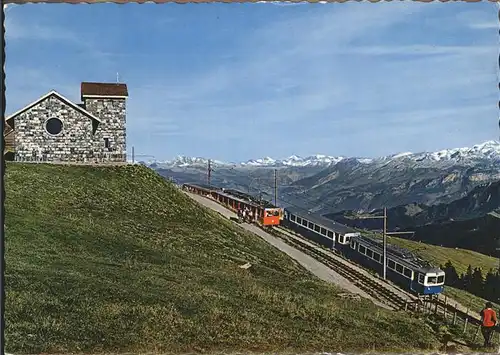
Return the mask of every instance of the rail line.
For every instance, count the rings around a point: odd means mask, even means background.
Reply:
[[[442,310],[444,317],[447,315],[454,315],[454,323],[456,318],[461,318],[466,324],[475,325],[479,325],[481,320],[477,316],[452,305],[438,298],[429,299],[422,299],[414,295],[409,293],[397,286],[375,278],[369,271],[355,263],[332,251],[324,248],[302,236],[283,227],[265,227],[259,224],[251,223],[257,226],[262,230],[280,239],[289,245],[307,254],[329,267],[375,299],[397,310],[401,310],[417,312],[432,312],[432,306],[435,309],[434,314],[438,313],[438,307]],[[234,213],[234,208],[219,201],[213,201]],[[234,216],[231,220],[236,221]]]
[[[390,286],[376,280],[360,271],[356,270],[354,264],[339,255],[332,255],[332,252],[326,250],[296,233],[282,227],[276,227],[268,228],[260,227],[265,231],[279,238],[295,248],[302,251],[328,266],[374,298],[391,306],[398,310],[403,310],[416,312],[428,310],[431,314],[434,306],[434,313],[437,313],[437,307],[440,307],[445,315],[455,315],[471,325],[481,325],[481,320],[468,313],[456,308],[451,304],[436,298],[421,300],[417,297],[409,294],[402,290],[398,293],[390,290]]]
[[[360,271],[356,270],[345,261],[341,261],[338,256],[333,256],[328,252],[306,240],[281,227],[274,227],[271,229],[264,229],[293,247],[313,257],[327,266],[351,282],[366,293],[379,301],[384,303],[390,306],[396,310],[400,310],[404,309],[409,297],[405,297],[391,290],[385,285]]]

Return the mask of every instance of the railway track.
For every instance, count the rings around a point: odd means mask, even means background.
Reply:
[[[263,228],[266,232],[270,233],[284,241],[295,248],[302,251],[328,266],[362,290],[379,301],[389,305],[398,310],[403,309],[413,311],[417,311],[422,308],[422,304],[418,305],[415,303],[411,304],[410,302],[419,300],[418,298],[403,291],[400,291],[407,297],[390,290],[389,286],[372,278],[348,265],[351,262],[340,256],[332,256],[330,251],[324,250],[321,246],[317,246],[303,237],[282,227],[274,227],[270,229]],[[474,326],[481,324],[480,319],[474,316],[454,307],[451,303],[446,303],[439,299],[435,298],[427,301],[439,307],[449,315],[456,313],[456,316]],[[410,309],[406,308],[410,304]]]
[[[275,227],[269,230],[264,228],[266,232],[270,233],[279,238],[291,246],[313,257],[324,264],[329,267],[337,273],[345,278],[372,297],[379,301],[388,305],[396,310],[404,309],[409,299],[391,290],[385,285],[360,271],[356,270],[340,260],[331,255],[320,247],[312,245],[312,243],[296,235],[281,227]]]
[[[416,311],[425,310],[423,302],[432,303],[436,308],[439,307],[447,312],[448,315],[455,314],[469,324],[474,325],[480,324],[480,319],[476,316],[454,307],[450,304],[439,299],[427,300],[423,300],[381,280],[375,279],[372,275],[368,275],[366,270],[354,264],[350,261],[340,255],[332,255],[332,251],[328,251],[297,234],[282,227],[278,227],[266,228],[258,224],[255,224],[262,230],[282,240],[291,246],[313,257],[339,274],[351,282],[359,288],[375,299],[397,310],[404,309],[410,311]],[[234,213],[235,211],[227,205],[217,202],[221,206]],[[398,289],[398,293],[390,289],[390,288]]]

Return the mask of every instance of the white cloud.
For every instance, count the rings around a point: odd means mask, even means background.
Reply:
[[[474,23],[470,25],[471,28],[478,29],[500,29],[500,24],[497,22],[484,22],[480,23]]]
[[[81,40],[78,36],[71,31],[65,28],[60,28],[56,26],[48,26],[38,23],[28,22],[30,23],[20,22],[16,19],[15,14],[11,14],[5,18],[5,35],[6,41],[20,40],[43,41],[64,41],[79,44]]]
[[[384,55],[470,55],[485,54],[489,55],[493,51],[497,50],[497,46],[455,46],[433,45],[423,45],[414,44],[410,45],[390,46],[362,46],[345,48],[339,51],[345,54],[353,54],[373,56]]]
[[[498,21],[498,17],[496,15],[500,9],[498,4],[491,3],[491,14],[494,16],[490,16],[484,11],[476,10],[472,10],[464,11],[460,13],[453,18],[454,21],[462,24],[472,29],[500,29],[500,25]]]

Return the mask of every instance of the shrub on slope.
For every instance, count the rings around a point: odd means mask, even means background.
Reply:
[[[403,314],[382,311],[367,301],[347,301],[338,298],[336,288],[314,278],[283,254],[257,237],[195,203],[151,170],[137,166],[115,167],[82,167],[18,164],[7,165],[6,182],[6,343],[8,352],[120,352],[228,350],[236,351],[305,350],[405,350],[432,346],[436,339],[424,324]],[[245,271],[237,266],[247,262],[254,265]]]

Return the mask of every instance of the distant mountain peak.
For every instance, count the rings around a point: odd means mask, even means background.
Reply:
[[[459,161],[485,159],[491,160],[492,159],[500,159],[500,143],[497,141],[491,140],[469,147],[446,149],[434,152],[428,152],[413,154],[412,156],[419,159],[425,158],[436,161],[451,160]]]
[[[342,161],[350,161],[365,164],[369,164],[378,161],[400,161],[408,160],[418,162],[426,161],[430,163],[446,161],[461,162],[483,160],[500,160],[500,142],[494,140],[490,140],[470,147],[454,148],[431,152],[422,152],[418,153],[404,152],[377,158],[331,156],[322,154],[317,154],[305,157],[293,154],[287,158],[281,159],[276,159],[268,156],[263,158],[253,159],[238,163],[229,163],[216,160],[210,160],[214,166],[253,167],[325,167],[332,166]],[[148,162],[148,164],[155,164],[156,166],[185,168],[207,166],[209,158],[199,157],[189,157],[180,155],[172,160],[163,162],[155,161]]]
[[[296,161],[300,161],[302,158],[300,156],[296,155],[293,155],[289,157],[285,160]]]
[[[391,158],[395,159],[409,156],[413,155],[413,153],[409,152],[402,152],[404,153],[399,153],[391,156]]]

